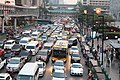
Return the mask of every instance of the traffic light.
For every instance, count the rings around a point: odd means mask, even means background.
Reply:
[[[96,8],[96,14],[101,14],[101,8]]]

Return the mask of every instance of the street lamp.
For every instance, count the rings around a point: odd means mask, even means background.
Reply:
[[[102,28],[102,50],[101,48],[102,52],[101,50],[102,54],[102,60],[101,65],[103,65],[103,56],[104,44],[104,16],[97,16],[101,18]]]

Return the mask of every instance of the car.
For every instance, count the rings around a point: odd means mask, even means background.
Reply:
[[[69,51],[69,53],[70,55],[75,52],[78,53],[79,53],[78,47],[76,46],[72,46]]]
[[[73,46],[77,46],[78,41],[77,38],[70,38],[68,42],[70,43],[68,43],[69,47]]]
[[[80,53],[74,53],[72,54],[71,55],[71,63],[74,63],[72,62],[76,63],[75,62],[80,63],[81,58],[79,54]]]
[[[1,57],[0,58],[0,69],[1,69],[5,66],[6,62],[6,60]]]
[[[52,52],[52,49],[53,43],[48,42],[50,43],[46,42],[43,46],[43,49],[48,49],[49,51],[48,57],[49,56],[50,56]]]
[[[15,55],[18,55],[22,49],[22,46],[19,44],[14,44],[11,50],[11,51],[15,53]]]
[[[23,66],[25,62],[24,60],[23,60],[19,57],[12,57],[6,66],[6,71],[9,72],[19,72],[20,70]]]
[[[58,70],[65,70],[64,63],[62,60],[56,60],[54,64],[53,65],[53,71]]]
[[[0,80],[13,80],[9,73],[0,73]]]
[[[3,58],[6,59],[7,63],[9,62],[12,57],[16,57],[14,56],[16,55],[9,50],[7,50],[4,55]]]
[[[0,40],[0,48],[4,49],[2,48],[4,48],[4,43],[6,43],[2,40]]]
[[[21,59],[25,59],[25,62],[30,61],[32,57],[32,53],[29,51],[22,50],[19,55],[20,58],[21,56]]]
[[[41,60],[47,63],[49,60],[49,55],[48,57],[49,51],[48,49],[43,49],[41,50],[37,53],[36,58],[37,61]]]
[[[42,62],[37,61],[34,63],[37,63],[39,68],[39,76],[44,76],[44,75],[46,71],[46,63],[41,61]]]
[[[0,47],[0,56],[3,56],[5,53],[4,49],[1,49]]]
[[[66,80],[67,77],[64,70],[56,70],[51,74],[52,78],[51,80]]]
[[[10,51],[15,43],[15,40],[7,40],[4,45],[4,49],[10,49]]]
[[[70,67],[70,75],[74,75],[83,76],[83,68],[82,64],[78,63],[72,63]]]

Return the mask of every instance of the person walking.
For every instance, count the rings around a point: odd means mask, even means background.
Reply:
[[[112,63],[114,55],[115,54],[111,53],[111,63]]]

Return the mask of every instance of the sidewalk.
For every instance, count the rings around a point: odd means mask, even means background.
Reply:
[[[119,77],[119,63],[118,65],[119,61],[114,57],[112,64],[110,61],[110,67],[108,67],[106,66],[107,60],[104,54],[103,57],[104,55],[103,59],[104,61],[103,62],[103,66],[107,73],[111,79],[112,80],[120,80]],[[97,44],[97,39],[94,39],[94,47],[97,51],[97,46],[98,42]],[[99,45],[103,44],[102,43],[102,40],[100,38],[99,40]],[[107,46],[104,42],[104,50]],[[90,41],[90,45],[92,45],[92,41]],[[100,51],[100,50],[99,49],[99,51]]]

